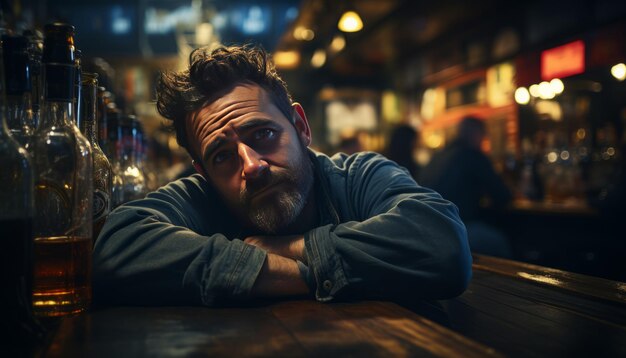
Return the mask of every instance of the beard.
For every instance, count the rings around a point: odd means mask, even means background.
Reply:
[[[294,167],[287,169],[277,169],[273,171],[269,170],[263,177],[248,183],[240,193],[240,205],[247,209],[247,217],[255,227],[262,232],[269,234],[274,234],[294,223],[304,208],[313,185],[313,164],[306,154],[306,147],[301,148],[299,157],[294,163]],[[256,194],[264,190],[274,190],[276,194],[255,199]]]

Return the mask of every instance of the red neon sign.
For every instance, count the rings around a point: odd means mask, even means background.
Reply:
[[[585,46],[583,40],[578,40],[567,44],[544,51],[541,54],[541,79],[547,81],[556,78],[561,78],[577,74],[583,73],[585,69]]]

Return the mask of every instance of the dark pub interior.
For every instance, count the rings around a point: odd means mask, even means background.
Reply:
[[[626,356],[626,15],[626,2],[610,0],[535,1],[305,0],[2,0],[0,11],[1,58],[0,209],[4,308],[0,357],[349,356],[477,356],[481,357]]]

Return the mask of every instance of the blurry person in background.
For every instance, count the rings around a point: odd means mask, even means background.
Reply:
[[[386,147],[383,154],[389,159],[394,161],[401,166],[407,169],[413,178],[417,181],[420,169],[419,165],[414,158],[414,153],[418,145],[418,132],[413,126],[406,124],[401,124],[396,126],[391,130]]]
[[[495,170],[490,160],[481,150],[481,144],[486,134],[486,129],[483,120],[476,117],[469,116],[462,119],[458,127],[457,138],[442,150],[434,154],[431,160],[423,169],[419,177],[419,183],[438,192],[446,199],[451,201],[457,205],[462,219],[466,225],[470,244],[470,248],[473,252],[507,258],[512,258],[512,249],[508,238],[500,231],[486,222],[482,206],[487,201],[489,207],[497,209],[506,207],[512,201],[512,194],[502,179]]]
[[[471,258],[465,228],[454,205],[432,190],[420,186],[397,164],[373,152],[327,156],[308,148],[313,137],[302,105],[294,102],[266,51],[250,46],[230,46],[209,50],[202,47],[191,54],[189,67],[183,71],[164,74],[157,87],[157,108],[162,115],[173,122],[178,143],[189,152],[198,174],[174,181],[138,200],[124,204],[111,213],[94,247],[94,297],[101,302],[131,304],[179,304],[232,305],[256,299],[307,296],[324,303],[339,299],[383,299],[408,302],[455,297],[465,290],[471,276]]]

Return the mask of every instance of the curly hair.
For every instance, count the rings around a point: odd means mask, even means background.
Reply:
[[[186,134],[186,122],[188,115],[202,108],[218,98],[235,85],[244,82],[252,82],[267,90],[274,103],[287,119],[292,121],[293,115],[292,100],[285,83],[278,74],[268,53],[260,47],[249,45],[221,47],[212,50],[206,47],[196,49],[189,56],[189,68],[179,72],[162,72],[157,83],[157,110],[163,117],[172,120],[178,144],[186,149],[193,156]]]

